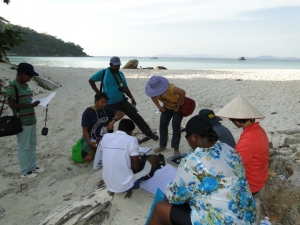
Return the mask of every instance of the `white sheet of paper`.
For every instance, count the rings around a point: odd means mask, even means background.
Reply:
[[[139,153],[146,153],[152,149],[151,147],[139,147]]]
[[[44,106],[45,108],[48,103],[49,105],[49,103],[55,95],[56,93],[57,92],[54,92],[50,93],[47,97],[39,99],[40,100],[36,100],[32,99],[32,103],[36,101],[40,101],[39,107],[40,106]]]
[[[156,193],[157,188],[160,188],[165,194],[166,186],[166,185],[174,180],[176,173],[176,169],[168,164],[161,169],[156,170],[154,176],[151,178],[141,183],[140,186],[143,189],[155,195]]]

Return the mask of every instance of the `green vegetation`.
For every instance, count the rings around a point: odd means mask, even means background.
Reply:
[[[22,32],[21,36],[25,43],[13,48],[6,53],[9,55],[34,56],[88,56],[84,51],[83,53],[83,48],[71,42],[65,42],[62,40],[48,34],[42,33],[38,33],[32,29],[14,25],[10,25],[14,30],[18,30]]]
[[[10,49],[20,45],[20,44],[25,41],[23,40],[21,34],[22,36],[23,32],[19,30],[15,30],[11,28],[13,27],[7,25],[6,23],[10,22],[0,16],[0,62],[4,61],[8,61],[8,59],[6,56],[6,52],[10,50]]]

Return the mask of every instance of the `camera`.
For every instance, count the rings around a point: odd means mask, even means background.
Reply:
[[[47,127],[43,127],[41,133],[42,135],[46,136],[48,133],[48,128]]]
[[[119,89],[118,90],[125,93],[126,89],[125,87],[119,87]]]

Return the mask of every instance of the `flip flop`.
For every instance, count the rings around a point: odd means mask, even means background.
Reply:
[[[159,153],[165,150],[167,148],[161,147],[159,147],[155,149],[154,152],[155,153]]]

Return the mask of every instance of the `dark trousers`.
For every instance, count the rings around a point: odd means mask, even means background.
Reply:
[[[161,147],[165,147],[167,146],[168,136],[168,128],[171,118],[172,120],[172,126],[173,132],[171,142],[171,148],[179,148],[181,134],[180,130],[181,122],[183,118],[182,114],[178,112],[174,112],[173,110],[167,109],[166,110],[166,111],[162,113],[161,112],[159,129],[160,135],[160,145]]]
[[[152,133],[151,129],[141,116],[137,113],[135,109],[127,100],[128,99],[125,99],[121,101],[120,102],[108,105],[105,106],[113,109],[121,111],[125,113],[137,126],[144,134],[149,135]]]

